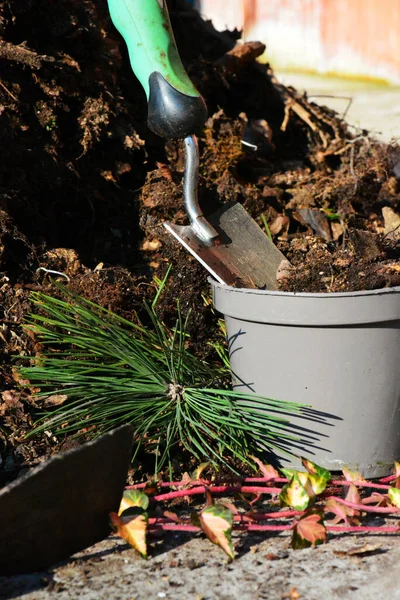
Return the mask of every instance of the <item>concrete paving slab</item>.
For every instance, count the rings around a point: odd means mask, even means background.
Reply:
[[[181,534],[170,534],[164,540],[153,544],[152,555],[147,561],[142,559],[123,541],[113,536],[78,554],[50,570],[34,574],[0,579],[0,598],[6,600],[21,598],[25,600],[49,600],[55,597],[59,600],[95,600],[106,598],[110,600],[157,600],[161,598],[187,600],[280,600],[290,597],[290,592],[294,587],[302,600],[400,600],[400,586],[398,578],[400,556],[400,539],[394,535],[333,535],[327,544],[314,548],[295,551],[289,548],[289,535],[236,535],[234,539],[238,557],[230,564],[221,550],[202,537],[194,537]],[[353,555],[345,554],[349,550],[367,544],[381,544],[377,550],[370,554]]]

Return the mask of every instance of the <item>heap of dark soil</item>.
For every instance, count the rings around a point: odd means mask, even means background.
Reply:
[[[154,295],[153,276],[163,277],[169,263],[174,267],[158,307],[164,320],[173,322],[177,296],[183,310],[193,309],[190,329],[195,350],[206,357],[210,347],[206,342],[215,328],[215,318],[205,297],[209,294],[204,270],[163,231],[162,222],[167,219],[185,223],[182,195],[183,154],[181,142],[165,142],[150,132],[146,124],[147,107],[144,92],[131,72],[125,45],[111,24],[105,2],[66,0],[10,0],[0,3],[0,138],[0,305],[2,356],[0,367],[1,471],[7,480],[23,465],[33,464],[61,446],[59,440],[44,436],[34,441],[23,441],[36,408],[31,396],[18,388],[12,368],[12,355],[35,353],[35,344],[20,327],[24,317],[32,308],[28,295],[32,289],[55,293],[45,269],[59,271],[67,275],[71,289],[131,319],[144,298]],[[279,281],[283,290],[336,292],[398,285],[400,281],[398,238],[399,185],[396,175],[400,154],[396,147],[383,145],[370,138],[367,132],[348,127],[336,113],[318,106],[276,81],[270,68],[255,62],[264,49],[261,43],[237,44],[238,32],[217,33],[181,0],[169,0],[171,19],[181,55],[189,74],[208,103],[209,119],[201,139],[200,199],[206,213],[229,199],[240,201],[261,225],[264,214],[274,240],[292,263]]]

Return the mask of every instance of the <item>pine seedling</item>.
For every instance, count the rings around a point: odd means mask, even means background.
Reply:
[[[149,326],[131,322],[59,286],[62,296],[61,300],[36,291],[31,295],[38,312],[29,316],[26,326],[45,347],[45,351],[31,359],[30,366],[19,368],[21,377],[40,389],[36,399],[45,399],[48,407],[53,396],[67,396],[62,405],[45,411],[32,433],[49,430],[56,435],[92,431],[95,436],[125,423],[131,423],[135,429],[136,451],[143,445],[156,454],[156,473],[171,458],[178,447],[183,447],[199,461],[209,461],[217,466],[223,464],[231,467],[237,461],[252,464],[248,456],[276,450],[290,454],[291,442],[299,439],[289,435],[289,416],[299,410],[299,405],[240,392],[229,389],[230,373],[225,364],[209,364],[197,358],[188,348],[187,322],[178,307],[175,327],[169,328],[158,318],[154,304],[145,306],[148,316]]]

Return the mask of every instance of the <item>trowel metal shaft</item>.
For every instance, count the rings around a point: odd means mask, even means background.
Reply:
[[[184,187],[184,198],[185,208],[191,222],[192,227],[196,230],[196,232],[203,241],[211,244],[214,239],[218,237],[218,233],[205,218],[198,203],[198,181],[199,159],[199,152],[197,139],[194,134],[185,138],[185,160]]]

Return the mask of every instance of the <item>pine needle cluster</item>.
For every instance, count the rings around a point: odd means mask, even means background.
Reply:
[[[259,455],[266,451],[286,452],[291,440],[298,439],[291,436],[288,428],[290,415],[299,409],[298,405],[231,390],[229,385],[230,375],[225,363],[209,364],[200,360],[188,349],[187,320],[183,320],[178,306],[176,325],[170,329],[158,318],[154,304],[146,306],[149,324],[133,323],[61,287],[62,299],[39,293],[32,294],[37,311],[28,318],[27,326],[45,347],[45,351],[32,359],[30,365],[19,369],[21,376],[41,389],[36,398],[51,400],[52,395],[65,396],[63,404],[43,413],[33,433],[49,430],[56,435],[91,430],[98,435],[121,424],[131,423],[135,428],[136,452],[142,445],[156,454],[156,471],[170,461],[178,447],[184,447],[198,461],[208,460],[215,465],[225,464],[231,467],[237,461],[248,463],[250,455]]]

